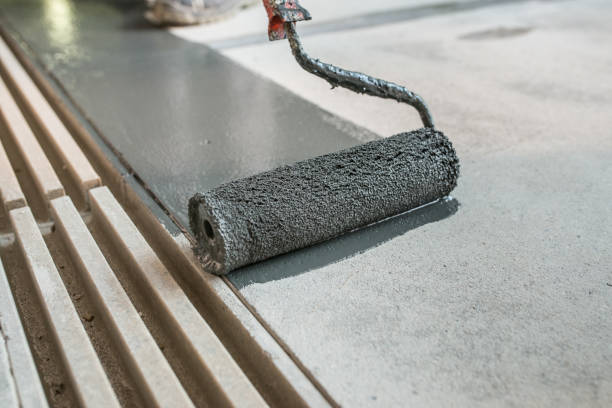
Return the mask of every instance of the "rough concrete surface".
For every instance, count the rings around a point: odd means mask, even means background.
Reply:
[[[459,173],[459,161],[451,144],[443,133],[426,127],[409,133],[404,133],[282,167],[222,185],[208,192],[196,194],[189,202],[190,227],[198,239],[201,258],[207,271],[217,274],[225,274],[237,268],[318,243],[438,200],[448,195],[456,186]]]
[[[194,42],[207,43],[218,41],[226,41],[230,39],[239,39],[249,36],[259,37],[263,42],[267,42],[267,16],[260,0],[254,6],[225,20],[213,24],[171,28],[171,31]],[[429,0],[385,0],[369,1],[337,0],[333,1],[325,0],[302,0],[301,4],[310,12],[315,21],[302,23],[308,26],[323,22],[329,22],[350,19],[358,20],[360,16],[372,13],[396,12],[408,7],[427,7],[437,2]],[[453,3],[467,3],[473,0],[458,0]]]
[[[307,51],[320,59],[394,81],[416,91],[428,101],[438,128],[449,137],[462,161],[462,177],[453,195],[460,206],[455,211],[436,206],[436,216],[418,212],[333,241],[229,274],[248,301],[337,401],[345,406],[611,406],[612,395],[612,280],[611,219],[612,183],[612,82],[611,77],[612,3],[604,0],[527,1],[367,29],[302,37]],[[240,176],[231,169],[259,170],[355,145],[358,141],[337,137],[348,123],[330,114],[304,114],[302,101],[289,93],[268,93],[261,77],[201,57],[210,51],[121,23],[114,9],[85,1],[76,12],[93,16],[85,24],[74,15],[73,40],[61,45],[61,32],[38,12],[25,13],[21,1],[8,8],[2,1],[2,10],[39,53],[100,129],[115,138],[118,147],[146,181],[162,187],[167,197],[188,196],[208,185]],[[223,51],[235,61],[334,114],[385,136],[420,127],[419,117],[408,107],[329,89],[326,83],[300,70],[284,42]],[[208,95],[233,94],[242,88],[252,98],[248,104],[228,97],[225,103],[207,104]],[[211,135],[226,136],[223,147],[202,158],[207,145],[196,129]],[[197,154],[207,171],[198,173],[176,158]],[[204,80],[222,74],[219,87],[206,85]],[[258,108],[267,102],[276,109],[264,116]],[[265,130],[249,141],[256,123]],[[335,126],[310,128],[322,120]],[[165,93],[171,96],[162,105],[156,98]],[[291,113],[302,121],[296,125],[288,119]],[[274,95],[281,95],[283,104],[275,104]],[[319,15],[305,2],[316,20]]]
[[[607,116],[612,86],[605,73],[612,57],[601,45],[610,37],[608,2],[604,0],[577,1],[573,0],[522,2],[477,10],[365,29],[308,36],[302,35],[305,51],[324,61],[386,79],[405,86],[421,95],[427,102],[438,128],[444,131],[451,140],[461,142],[461,150],[493,151],[530,140],[536,135],[541,139],[555,139],[548,130],[552,124],[566,132],[582,126],[603,128],[602,120]],[[225,54],[246,67],[283,86],[332,113],[384,136],[420,127],[419,117],[410,107],[374,98],[356,99],[354,93],[341,89],[331,90],[327,83],[302,70],[295,62],[285,40],[260,45],[222,50]],[[582,119],[583,114],[588,115],[589,121]]]

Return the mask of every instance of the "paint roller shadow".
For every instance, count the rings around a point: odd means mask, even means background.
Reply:
[[[252,265],[241,268],[228,275],[229,280],[239,289],[255,283],[265,283],[295,276],[347,259],[376,247],[392,239],[424,225],[442,220],[456,213],[459,207],[458,201],[450,196],[426,205],[325,242],[280,256]]]

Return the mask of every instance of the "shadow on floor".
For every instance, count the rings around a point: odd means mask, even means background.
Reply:
[[[265,283],[295,276],[329,265],[354,256],[376,247],[392,239],[424,225],[442,220],[456,213],[459,207],[458,201],[451,196],[422,207],[410,211],[317,245],[287,254],[276,257],[266,261],[239,269],[228,275],[229,279],[239,290],[253,283]]]

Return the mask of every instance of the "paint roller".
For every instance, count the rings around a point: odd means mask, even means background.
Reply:
[[[269,19],[269,37],[272,41],[288,38],[295,59],[305,70],[326,80],[334,87],[343,87],[356,92],[407,103],[418,111],[424,127],[414,131],[403,133],[281,167],[249,177],[232,181],[204,193],[197,193],[189,200],[189,214],[190,226],[197,240],[196,252],[206,271],[222,275],[241,267],[322,242],[443,198],[455,188],[459,174],[459,161],[451,143],[445,135],[434,128],[433,120],[423,98],[399,85],[360,73],[346,70],[317,60],[305,53],[295,26],[296,22],[311,19],[310,14],[295,1],[264,0]]]

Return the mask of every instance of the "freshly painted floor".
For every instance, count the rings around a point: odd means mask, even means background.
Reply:
[[[319,58],[401,83],[421,94],[429,102],[438,126],[452,139],[462,161],[462,175],[453,199],[325,244],[235,272],[230,278],[258,312],[341,405],[350,406],[609,406],[612,402],[612,233],[612,81],[611,76],[612,4],[605,0],[482,2],[483,7],[411,19],[409,9],[435,4],[427,1],[362,3],[355,14],[335,1],[333,9],[313,0],[313,15],[325,24],[357,14],[374,15],[401,8],[407,20],[367,27],[317,33],[316,27],[303,39],[307,50]],[[417,116],[407,107],[337,90],[299,70],[284,42],[234,46],[224,40],[236,38],[236,33],[222,28],[261,11],[255,8],[215,27],[175,29],[170,33],[149,29],[129,2],[3,1],[0,5],[3,14],[97,126],[171,210],[185,222],[185,199],[196,191],[236,177],[419,126]],[[201,44],[210,41],[221,47],[222,56]],[[244,28],[239,37],[259,32]]]

